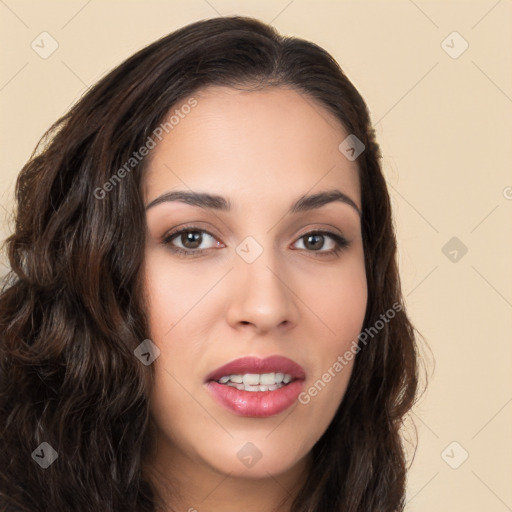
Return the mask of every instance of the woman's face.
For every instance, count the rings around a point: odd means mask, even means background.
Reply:
[[[360,221],[361,199],[356,161],[349,161],[337,147],[349,135],[331,114],[318,103],[291,89],[274,87],[250,92],[224,87],[209,87],[193,95],[197,103],[193,108],[176,108],[180,113],[152,152],[143,184],[148,230],[144,275],[149,304],[150,339],[161,351],[154,363],[156,380],[151,399],[152,416],[158,428],[158,447],[160,455],[180,468],[207,468],[218,473],[260,478],[283,474],[299,466],[331,422],[347,388],[354,360],[341,359],[361,331],[367,302],[367,289]],[[341,199],[304,201],[304,197],[337,190]],[[162,195],[179,192],[181,196],[151,204]],[[186,201],[184,194],[209,194],[216,199],[192,196]]]

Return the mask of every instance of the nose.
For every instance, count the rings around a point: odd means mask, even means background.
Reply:
[[[289,329],[297,324],[299,312],[297,305],[297,298],[293,291],[293,286],[287,273],[275,261],[270,250],[266,250],[255,262],[248,263],[241,258],[237,258],[234,270],[230,273],[231,287],[228,292],[231,298],[227,314],[227,321],[234,328],[251,328],[261,334],[268,332],[276,328]]]

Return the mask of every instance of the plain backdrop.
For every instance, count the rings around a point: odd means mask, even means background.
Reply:
[[[200,19],[233,14],[253,16],[274,25],[280,32],[310,40],[330,51],[368,103],[383,154],[383,166],[392,199],[398,239],[401,276],[408,312],[432,352],[420,341],[429,376],[429,388],[410,416],[417,428],[418,448],[410,471],[407,494],[409,512],[452,511],[504,512],[512,510],[512,391],[511,380],[512,358],[512,157],[512,4],[511,0],[453,1],[257,1],[211,0],[113,1],[109,0],[51,1],[0,1],[0,105],[1,111],[0,236],[8,237],[16,176],[46,129],[96,81],[137,50],[181,26]],[[0,274],[7,272],[3,255]],[[410,422],[406,437],[414,435]]]

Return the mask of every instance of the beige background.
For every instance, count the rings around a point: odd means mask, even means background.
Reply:
[[[43,132],[98,79],[138,49],[188,22],[219,15],[240,14],[254,16],[274,24],[281,32],[314,41],[332,53],[369,104],[384,156],[384,169],[391,192],[398,235],[403,286],[411,317],[433,352],[423,351],[429,363],[430,387],[411,415],[418,429],[419,444],[409,477],[407,510],[411,512],[452,511],[512,512],[512,342],[512,236],[512,147],[510,138],[512,131],[512,4],[510,0],[460,1],[258,1],[197,0],[181,1],[29,1],[1,0],[0,5],[1,50],[0,93],[1,118],[0,235],[3,240],[9,232],[7,211],[11,211],[15,178]],[[58,43],[58,49],[44,60],[31,47],[32,40],[42,48],[40,33],[46,30]],[[452,236],[459,239],[443,249]],[[461,242],[469,249],[462,256]],[[49,39],[45,39],[44,48],[51,48]],[[461,465],[466,451],[470,455]]]

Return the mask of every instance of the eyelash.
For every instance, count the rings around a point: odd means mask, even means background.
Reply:
[[[164,236],[162,240],[163,244],[169,247],[171,251],[185,257],[197,257],[208,251],[210,249],[184,249],[172,245],[171,241],[175,238],[184,233],[195,232],[205,234],[205,233],[215,239],[217,238],[208,231],[192,226],[188,226],[177,231],[172,232]],[[301,235],[297,240],[297,241],[311,235],[318,235],[327,236],[333,240],[336,244],[335,248],[328,251],[315,251],[304,249],[307,252],[313,253],[314,256],[325,257],[337,255],[342,251],[349,246],[349,242],[343,237],[337,234],[328,231],[314,230]]]

